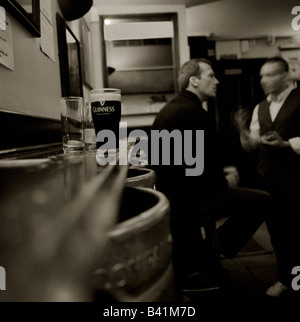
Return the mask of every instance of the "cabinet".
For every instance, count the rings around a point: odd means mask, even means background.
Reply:
[[[106,41],[107,63],[109,67],[108,83],[110,87],[122,89],[122,94],[154,93],[163,92],[174,92],[174,72],[172,52],[172,38],[164,38],[160,39],[123,40],[111,41]]]

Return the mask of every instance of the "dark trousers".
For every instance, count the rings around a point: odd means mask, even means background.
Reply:
[[[278,234],[275,223],[278,221],[278,213],[271,196],[267,192],[255,189],[239,188],[231,188],[225,197],[213,212],[216,220],[217,220],[223,217],[228,217],[224,224],[218,228],[218,233],[221,253],[230,258],[234,258],[239,251],[244,247],[265,220],[271,236],[277,236]]]
[[[300,178],[298,181],[294,178],[277,178],[265,176],[266,177],[259,177],[258,186],[269,192],[273,198],[280,216],[277,221],[272,224],[276,226],[277,235],[276,233],[272,238],[272,242],[277,259],[277,263],[279,279],[282,283],[289,287],[291,286],[291,280],[295,277],[291,274],[293,267],[300,266],[300,185]]]
[[[268,219],[276,216],[276,209],[270,195],[266,192],[252,189],[240,188],[229,188],[227,192],[219,196],[214,196],[212,201],[207,208],[207,199],[205,208],[202,207],[201,197],[199,200],[189,201],[189,205],[182,206],[175,200],[171,201],[171,218],[174,243],[174,261],[177,274],[183,276],[196,270],[208,259],[203,257],[203,243],[200,232],[201,217],[210,218],[215,221],[224,217],[229,217],[218,229],[219,246],[220,252],[229,257],[232,258],[245,246],[262,223],[266,220],[269,229],[274,230],[272,225],[273,221]]]

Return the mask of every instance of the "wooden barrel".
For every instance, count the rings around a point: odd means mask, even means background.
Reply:
[[[125,187],[124,195],[121,206],[120,221],[108,234],[108,242],[104,253],[104,257],[100,259],[99,268],[93,273],[93,283],[96,289],[97,300],[102,301],[108,299],[121,302],[134,301],[142,302],[175,301],[172,256],[172,240],[170,232],[170,207],[169,202],[163,194],[155,190],[147,188],[139,188]]]
[[[149,168],[137,167],[131,166],[128,170],[127,179],[126,177],[125,185],[128,187],[138,187],[153,188],[155,187],[156,177],[155,171]]]

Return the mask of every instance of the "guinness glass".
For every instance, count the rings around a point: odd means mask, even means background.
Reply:
[[[96,134],[103,130],[109,130],[113,132],[115,136],[116,142],[116,147],[114,148],[119,148],[119,124],[121,117],[121,89],[106,88],[101,89],[95,89],[90,92],[91,111]],[[97,142],[97,148],[102,147],[100,146],[106,142]]]

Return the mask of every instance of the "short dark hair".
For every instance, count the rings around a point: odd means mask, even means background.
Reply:
[[[199,63],[202,62],[207,64],[211,66],[211,62],[203,58],[200,58],[196,59],[192,59],[183,64],[179,71],[178,78],[179,87],[182,89],[186,89],[187,88],[189,84],[189,80],[191,76],[196,76],[200,77],[202,72],[200,68]]]
[[[269,58],[266,60],[264,64],[271,63],[278,63],[280,64],[282,68],[282,72],[288,72],[289,70],[289,66],[287,61],[281,57],[279,56],[275,56],[270,58]]]

